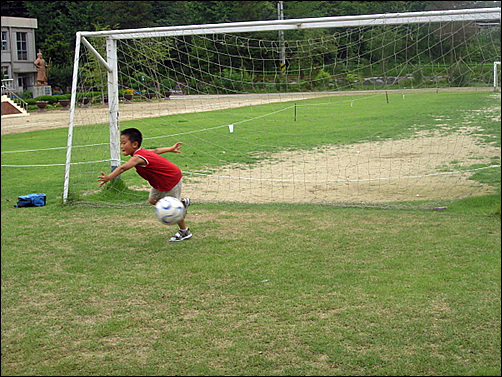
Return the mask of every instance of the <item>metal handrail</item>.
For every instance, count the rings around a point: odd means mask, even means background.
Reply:
[[[21,98],[10,88],[2,83],[1,88],[1,94],[4,95],[7,93],[11,99],[14,98],[16,99],[16,103],[21,105],[21,107],[25,110],[23,111],[27,111],[28,104]]]

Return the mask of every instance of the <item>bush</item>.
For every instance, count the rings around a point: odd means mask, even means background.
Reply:
[[[33,97],[33,93],[31,91],[27,90],[23,90],[23,92],[17,95],[21,98],[24,99],[32,98]]]
[[[53,96],[56,97],[58,101],[60,100],[64,100],[71,99],[71,94],[60,94],[62,95]]]
[[[314,84],[315,87],[320,87],[324,88],[327,87],[330,82],[332,77],[331,76],[330,74],[322,69],[318,72],[318,73],[313,84]]]
[[[36,106],[36,102],[38,101],[32,98],[27,98],[23,100],[29,105],[31,105]]]
[[[43,95],[44,96],[39,96],[35,98],[34,97],[35,102],[41,101],[45,101],[52,105],[58,102],[57,96]]]

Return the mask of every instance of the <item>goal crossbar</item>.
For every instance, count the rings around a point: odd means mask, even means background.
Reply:
[[[279,20],[257,21],[225,23],[215,24],[191,25],[164,27],[86,32],[79,32],[82,37],[106,37],[114,39],[128,39],[167,36],[196,35],[249,32],[310,29],[317,28],[332,28],[358,26],[393,25],[398,24],[432,22],[470,21],[479,20],[501,20],[501,8],[480,8],[474,9],[448,10],[368,15],[343,16]]]

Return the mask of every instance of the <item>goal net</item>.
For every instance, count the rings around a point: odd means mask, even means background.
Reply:
[[[497,192],[500,183],[500,8],[481,9],[233,23],[77,33],[63,200],[68,203],[119,204],[146,203],[150,186],[132,170],[100,188],[96,179],[101,171],[107,173],[128,160],[120,151],[120,130],[133,127],[143,132],[143,147],[147,149],[183,143],[180,154],[163,154],[183,171],[183,196],[199,202],[284,203],[314,203],[335,205],[440,206],[461,198]]]

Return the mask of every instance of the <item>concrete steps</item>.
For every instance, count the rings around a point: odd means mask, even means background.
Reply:
[[[29,114],[26,110],[13,101],[6,95],[2,95],[1,98],[1,116],[2,118],[6,117],[15,116],[28,116]]]

